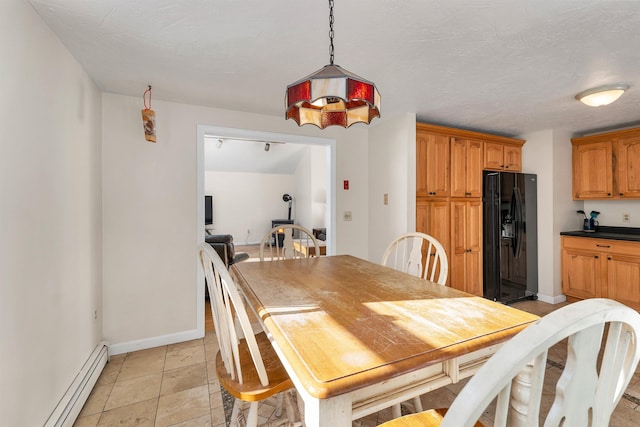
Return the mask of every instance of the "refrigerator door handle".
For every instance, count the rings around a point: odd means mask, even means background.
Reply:
[[[523,204],[522,201],[522,197],[520,191],[517,186],[514,190],[513,199],[515,202],[515,210],[514,214],[515,222],[514,226],[515,230],[514,253],[514,257],[517,258],[522,255],[523,238],[524,228],[524,221],[522,209]]]

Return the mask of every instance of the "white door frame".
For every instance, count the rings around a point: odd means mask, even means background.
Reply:
[[[197,125],[197,192],[196,196],[197,204],[196,233],[198,245],[205,240],[204,219],[204,146],[205,135],[213,135],[222,137],[280,141],[293,144],[319,145],[328,147],[327,158],[328,171],[326,187],[327,191],[327,204],[326,209],[327,227],[327,255],[335,254],[336,227],[336,139],[324,138],[242,129],[221,127],[206,125]],[[204,274],[197,260],[197,327],[199,335],[204,336]]]

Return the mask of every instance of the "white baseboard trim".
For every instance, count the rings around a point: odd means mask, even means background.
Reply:
[[[113,344],[109,346],[109,354],[113,355],[125,353],[142,350],[155,347],[187,341],[204,337],[204,331],[197,329],[172,334],[169,334],[160,336],[147,338],[121,343]]]
[[[554,304],[558,304],[566,301],[566,296],[563,294],[556,296],[549,296],[541,294],[538,294],[538,300],[547,303]]]
[[[44,425],[44,427],[71,427],[77,418],[91,391],[96,383],[108,360],[108,347],[106,342],[101,342],[95,348],[54,410]]]

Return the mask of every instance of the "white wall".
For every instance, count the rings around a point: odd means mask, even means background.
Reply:
[[[271,229],[271,219],[287,218],[288,204],[281,199],[284,193],[295,194],[294,190],[296,183],[293,175],[250,173],[226,172],[206,171],[204,184],[205,194],[214,196],[213,208],[214,212],[214,234],[232,234],[235,245],[259,243],[264,235]]]
[[[327,207],[327,156],[328,148],[321,146],[309,146],[305,154],[298,165],[295,172],[295,189],[293,193],[290,193],[294,198],[292,219],[293,217],[296,223],[310,230],[314,228],[321,228],[326,227]],[[282,218],[286,218],[285,214]]]
[[[356,125],[348,129],[334,127],[323,130],[308,126],[300,127],[280,116],[265,116],[161,101],[159,88],[152,104],[156,114],[157,144],[145,143],[140,116],[141,98],[103,93],[103,137],[104,327],[104,337],[113,343],[111,351],[122,352],[197,337],[197,268],[196,253],[201,227],[196,226],[199,202],[197,186],[197,126],[202,125],[336,139],[336,179],[342,189],[342,180],[349,179],[353,188],[348,192],[340,190],[336,196],[338,213],[350,209],[353,213],[353,222],[343,222],[339,213],[336,228],[336,253],[347,253],[366,258],[368,245],[367,235],[368,171],[366,163],[368,127]]]
[[[560,232],[575,229],[575,210],[582,208],[581,203],[572,201],[571,196],[571,152],[570,133],[560,130],[545,130],[521,136],[526,142],[523,148],[523,172],[530,173],[536,173],[538,177],[537,197],[538,207],[538,245],[539,299],[545,302],[554,303],[565,301],[561,289],[561,269]]]
[[[387,246],[399,235],[415,229],[415,136],[416,119],[414,114],[405,114],[379,123],[369,131],[369,155],[368,159],[369,173],[369,260],[379,262]],[[384,194],[388,194],[388,205],[384,205]]]
[[[328,177],[328,149],[325,147],[310,147],[310,155],[311,159],[310,170],[310,192],[311,216],[308,228],[326,228],[328,219],[327,189]]]
[[[87,75],[25,0],[2,0],[0,8],[0,132],[0,278],[0,424],[8,426],[42,426],[102,337],[101,236],[100,130],[101,126],[100,92]],[[93,319],[97,309],[98,319]]]
[[[610,200],[598,201],[593,200],[589,201],[584,201],[584,209],[587,214],[593,210],[600,212],[598,219],[600,225],[605,226],[630,227],[640,227],[640,200]],[[630,222],[624,223],[622,217],[623,213],[630,213]],[[579,229],[583,226],[581,220],[575,229]]]

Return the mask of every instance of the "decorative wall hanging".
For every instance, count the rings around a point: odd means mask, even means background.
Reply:
[[[151,103],[152,87],[153,86],[149,85],[147,90],[143,93],[143,102],[144,108],[142,111],[142,118],[145,137],[147,141],[155,143],[156,141],[156,133],[155,129],[156,121],[155,111],[151,110]],[[148,106],[147,103],[147,93],[148,95]]]
[[[330,64],[310,75],[288,86],[285,96],[286,119],[293,119],[301,126],[305,124],[313,124],[322,129],[328,126],[335,125],[348,127],[355,123],[362,122],[368,125],[374,117],[380,117],[380,95],[374,83],[366,80],[334,64],[333,24],[334,20],[333,15],[334,0],[329,0],[329,8]]]

